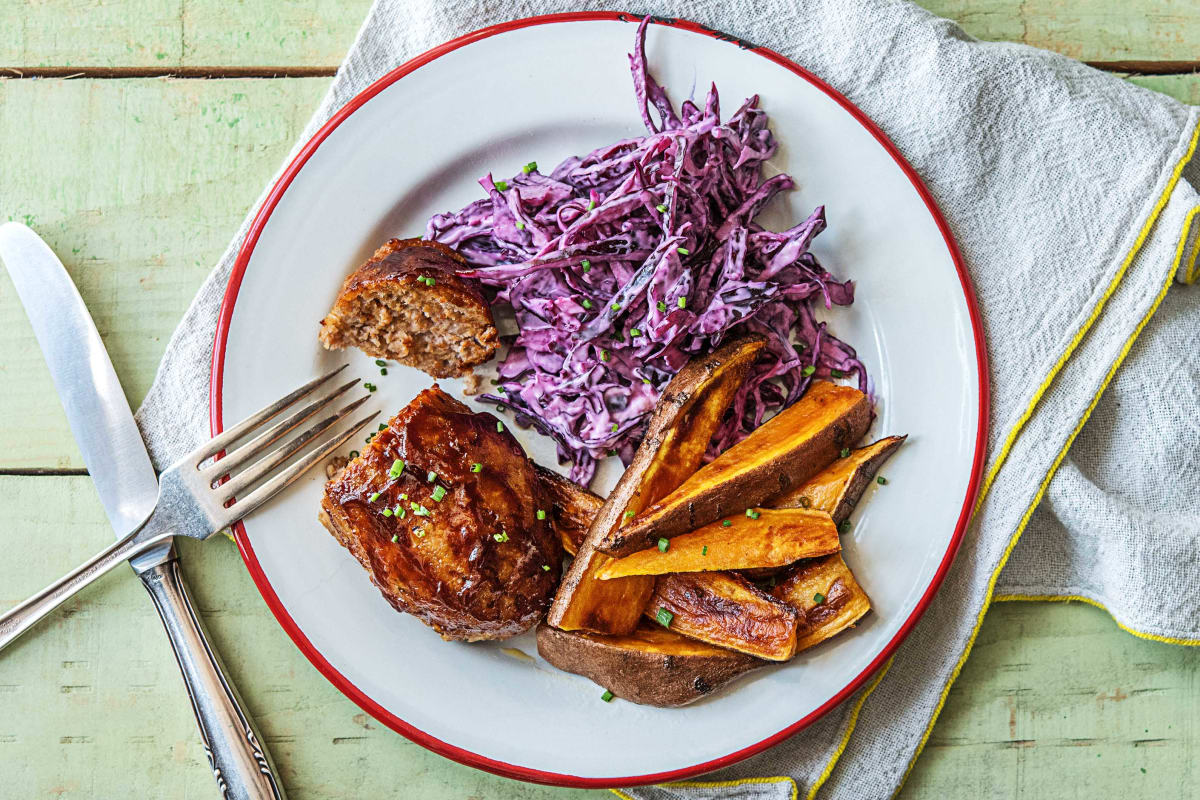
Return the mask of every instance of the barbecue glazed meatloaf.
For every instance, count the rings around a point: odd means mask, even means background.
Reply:
[[[327,350],[355,346],[374,358],[393,360],[422,370],[436,378],[455,377],[492,358],[500,343],[488,302],[477,289],[455,274],[466,263],[454,250],[444,244],[416,239],[392,239],[376,251],[372,258],[348,276],[331,311],[320,323],[319,339]]]
[[[357,558],[381,592],[397,610],[409,612],[448,639],[475,640],[508,638],[530,629],[545,614],[561,576],[562,546],[551,524],[544,494],[533,465],[515,439],[492,414],[475,413],[436,386],[422,392],[387,425],[358,456],[326,484],[320,517],[333,536]]]

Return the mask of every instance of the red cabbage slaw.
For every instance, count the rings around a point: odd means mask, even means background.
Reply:
[[[478,399],[515,410],[517,424],[533,427],[556,440],[560,463],[572,462],[570,478],[587,485],[600,458],[616,454],[628,465],[662,389],[690,357],[715,350],[727,337],[758,331],[768,340],[709,446],[709,458],[742,439],[769,417],[798,400],[813,379],[856,376],[860,389],[867,391],[867,372],[853,350],[813,317],[813,302],[843,306],[853,303],[854,283],[837,281],[808,249],[826,225],[823,206],[793,228],[778,232],[766,230],[753,219],[772,198],[795,185],[786,173],[762,179],[762,167],[778,146],[754,95],[723,123],[715,83],[700,106],[686,99],[677,111],[647,69],[644,44],[648,18],[640,23],[630,61],[636,99],[648,135],[620,141],[562,162],[546,176],[532,162],[507,181],[479,180],[487,195],[456,212],[436,215],[428,222],[426,237],[455,247],[471,266],[459,274],[492,289],[495,302],[511,305],[518,328],[501,363],[495,391]]]

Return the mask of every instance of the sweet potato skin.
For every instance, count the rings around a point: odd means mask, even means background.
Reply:
[[[625,556],[649,546],[661,537],[670,538],[732,514],[739,514],[795,487],[833,462],[842,449],[858,441],[865,433],[873,414],[868,396],[852,388],[817,380],[800,400],[758,428],[751,435],[697,471],[668,495],[658,500],[623,526],[617,527],[598,541],[596,547],[611,556]]]
[[[852,626],[870,610],[870,600],[850,571],[841,554],[836,554],[805,562],[797,566],[786,579],[771,590],[773,595],[799,611],[796,651],[804,650],[830,638]],[[822,595],[822,602],[817,602],[817,594]]]
[[[577,631],[563,631],[544,624],[538,627],[536,637],[539,654],[549,663],[562,670],[583,675],[620,698],[639,704],[666,707],[682,706],[707,696],[735,678],[768,663],[751,656],[712,646],[677,635],[664,628],[643,621],[630,635],[606,636]]]
[[[654,620],[660,608],[672,614],[670,629],[685,636],[771,661],[787,661],[795,654],[798,617],[795,609],[782,601],[761,591],[742,577],[726,572],[680,573],[661,576],[656,582],[654,592],[646,606],[646,616]]]
[[[597,574],[603,580],[630,575],[643,575],[782,567],[803,559],[830,554],[841,549],[837,527],[826,512],[797,508],[779,510],[757,509],[753,518],[744,515],[715,522],[670,540],[668,549],[650,548],[610,562]]]
[[[846,458],[839,458],[823,470],[795,488],[771,500],[768,505],[774,508],[811,508],[829,513],[835,523],[839,524],[849,516],[883,463],[896,452],[908,436],[890,436],[858,449],[852,450]]]
[[[625,520],[626,511],[638,512],[682,483],[699,465],[706,447],[739,385],[765,343],[765,337],[754,335],[731,341],[708,356],[693,359],[669,382],[649,423],[646,434],[629,467],[593,519],[591,526],[558,590],[546,619],[550,625],[566,630],[583,630],[608,634],[629,634],[636,626],[654,586],[654,577],[639,576],[601,582],[595,575],[611,558],[595,549],[595,544]]]

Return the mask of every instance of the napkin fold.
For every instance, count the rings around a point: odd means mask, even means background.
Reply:
[[[896,792],[920,751],[992,601],[1014,597],[1071,598],[1102,605],[1126,630],[1181,645],[1200,643],[1199,511],[1187,495],[1200,478],[1200,428],[1192,411],[1200,405],[1200,352],[1191,339],[1200,326],[1200,298],[1171,284],[1192,282],[1197,271],[1200,164],[1193,164],[1200,111],[1047,51],[1012,44],[977,42],[956,26],[902,0],[704,0],[626,3],[630,12],[685,17],[783,54],[826,80],[874,120],[917,170],[947,219],[975,288],[987,339],[991,386],[985,489],[956,559],[932,605],[878,677],[804,732],[764,753],[699,781],[617,792],[636,800],[835,798],[887,798]],[[603,7],[573,0],[377,0],[324,99],[293,152],[356,93],[405,60],[469,30],[529,15]],[[153,458],[162,467],[207,437],[209,370],[217,311],[235,256],[251,220],[248,216],[178,327],[138,418]]]

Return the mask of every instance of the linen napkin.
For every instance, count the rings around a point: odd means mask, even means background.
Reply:
[[[1200,321],[1197,294],[1169,287],[1194,278],[1200,169],[1191,165],[1200,111],[1047,51],[974,41],[953,24],[900,0],[712,0],[651,3],[631,0],[623,10],[685,17],[781,53],[825,79],[875,121],[921,175],[950,224],[977,292],[990,359],[991,401],[985,492],[944,586],[885,671],[851,699],[797,736],[708,780],[617,792],[641,800],[720,798],[884,798],[896,792],[918,754],[993,598],[1014,595],[1082,598],[1103,605],[1129,630],[1186,644],[1200,639],[1200,593],[1196,586],[1198,512],[1186,495],[1200,478],[1200,427],[1190,412],[1200,401],[1200,357],[1190,338]],[[370,82],[417,54],[469,30],[524,16],[601,6],[570,0],[377,0],[301,142]],[[209,366],[217,309],[249,216],[174,334],[139,418],[154,460],[163,466],[207,436]]]

